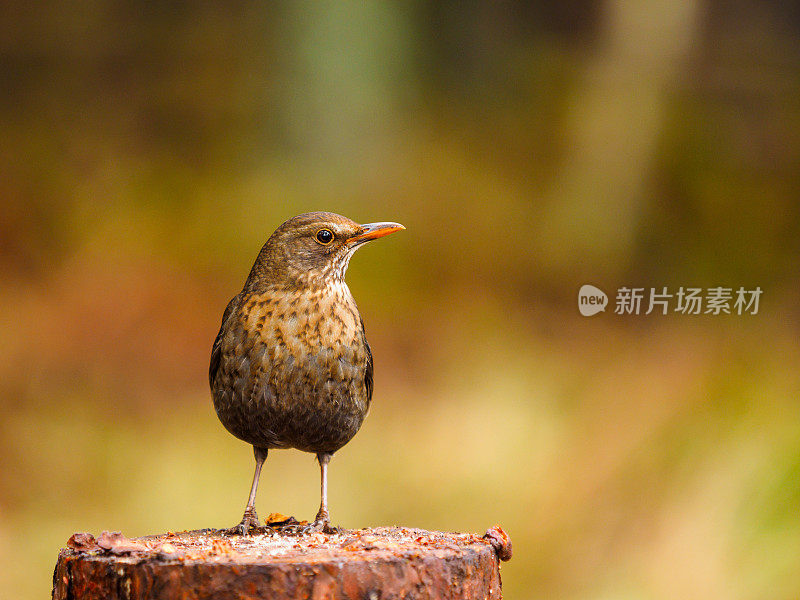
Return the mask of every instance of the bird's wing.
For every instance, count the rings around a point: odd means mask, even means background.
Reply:
[[[213,382],[221,362],[221,350],[223,334],[226,323],[232,312],[234,312],[239,305],[241,294],[239,294],[230,300],[223,314],[221,326],[219,331],[214,341],[212,348],[209,370],[209,382],[213,389]]]
[[[367,354],[367,362],[364,381],[367,393],[367,402],[370,403],[373,395],[373,359],[370,346],[366,338],[365,330],[363,322],[361,318],[361,325],[363,341]]]

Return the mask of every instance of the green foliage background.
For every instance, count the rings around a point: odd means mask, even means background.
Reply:
[[[57,552],[73,531],[121,530],[128,535],[234,524],[245,501],[253,462],[250,449],[225,433],[213,414],[206,379],[208,354],[226,301],[238,291],[262,242],[283,219],[308,210],[332,210],[362,221],[399,220],[408,230],[371,246],[352,261],[348,280],[367,324],[376,364],[374,409],[361,432],[332,462],[330,491],[333,520],[346,527],[392,524],[480,532],[499,521],[513,538],[515,557],[501,569],[507,598],[788,599],[800,596],[800,374],[800,203],[800,12],[789,3],[748,1],[503,3],[146,3],[97,0],[79,5],[47,1],[0,8],[0,300],[3,317],[0,340],[0,595],[20,599],[47,596]],[[576,290],[591,282],[612,295],[620,286],[763,288],[758,315],[579,316]],[[309,518],[317,508],[317,470],[310,454],[275,451],[264,468],[258,508]]]

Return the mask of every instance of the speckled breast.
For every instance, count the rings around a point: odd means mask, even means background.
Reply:
[[[276,289],[245,295],[223,325],[220,365],[212,386],[215,409],[222,423],[232,434],[249,443],[266,448],[292,447],[309,452],[333,452],[348,442],[360,428],[369,406],[369,392],[365,381],[369,352],[356,305],[344,282],[335,282],[318,289]]]

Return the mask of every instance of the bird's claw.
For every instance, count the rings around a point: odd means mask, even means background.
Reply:
[[[246,527],[244,523],[240,523],[230,528],[223,529],[222,532],[227,535],[232,535],[245,536],[247,535],[247,531]]]
[[[325,522],[322,527],[321,532],[327,534],[337,534],[341,532],[341,527],[331,525],[329,522]]]
[[[323,519],[317,518],[315,521],[299,528],[298,533],[302,535],[316,533],[334,534],[339,533],[341,529],[338,527],[331,525],[329,519]]]
[[[241,522],[233,527],[223,530],[223,533],[230,535],[236,535],[245,536],[249,535],[252,529],[259,529],[259,520],[255,510],[251,511],[246,511]]]

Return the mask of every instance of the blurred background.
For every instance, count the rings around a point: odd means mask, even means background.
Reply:
[[[800,596],[800,202],[800,3],[772,0],[363,3],[127,2],[96,0],[78,4],[54,2],[8,3],[0,8],[0,540],[0,594],[5,598],[47,598],[58,550],[74,531],[122,530],[128,536],[238,523],[252,477],[252,450],[222,430],[212,408],[206,376],[210,349],[228,298],[238,292],[261,245],[282,220],[309,210],[332,210],[360,221],[399,220],[408,230],[371,246],[352,260],[348,280],[365,320],[376,363],[374,406],[360,434],[332,460],[330,502],[334,522],[349,528],[393,524],[479,533],[498,522],[512,535],[515,558],[501,568],[508,599],[793,599]],[[763,288],[757,315],[614,315],[614,293],[621,286]],[[317,509],[318,470],[311,454],[275,450],[263,472],[257,508],[311,519]],[[577,311],[577,290],[590,282],[612,296],[608,311],[586,319]]]

